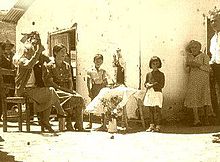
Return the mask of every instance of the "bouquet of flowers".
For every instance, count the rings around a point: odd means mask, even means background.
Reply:
[[[102,104],[104,107],[106,113],[106,117],[109,119],[116,119],[117,117],[122,115],[123,109],[121,107],[120,108],[118,104],[122,101],[122,97],[120,97],[117,95],[118,96],[114,96],[109,99],[104,98],[101,100]]]

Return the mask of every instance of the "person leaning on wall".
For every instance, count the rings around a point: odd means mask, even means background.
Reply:
[[[184,106],[188,108],[193,110],[194,120],[195,121],[191,124],[194,126],[209,125],[209,122],[208,117],[214,116],[213,110],[211,104],[211,96],[210,92],[209,75],[210,70],[209,61],[209,57],[205,53],[201,52],[201,43],[197,41],[193,40],[191,40],[188,44],[186,48],[187,55],[186,64],[189,68],[189,76],[187,88],[184,102]],[[199,116],[199,112],[205,112],[200,115]]]

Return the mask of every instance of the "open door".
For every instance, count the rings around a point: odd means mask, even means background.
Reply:
[[[49,32],[48,40],[48,44],[50,55],[51,57],[52,55],[52,50],[55,45],[60,43],[66,46],[67,50],[68,56],[67,56],[65,61],[69,63],[71,66],[72,77],[73,83],[73,87],[75,91],[76,89],[76,80],[77,62],[76,64],[77,59],[76,42],[76,34],[77,24],[74,24],[72,28],[60,30],[50,33]]]

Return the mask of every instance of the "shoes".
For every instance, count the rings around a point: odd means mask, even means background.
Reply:
[[[80,132],[90,132],[90,130],[85,130],[85,129],[81,127],[80,128],[76,122],[74,125],[75,131]]]
[[[154,130],[155,129],[150,127],[145,131],[148,132],[153,132]]]
[[[160,126],[158,124],[154,130],[154,132],[160,132]]]
[[[68,131],[74,131],[74,127],[73,129],[72,123],[66,123],[67,132]]]
[[[46,129],[47,129],[49,133],[55,133],[55,132],[51,127],[50,125],[45,123],[41,121],[39,121],[39,125],[41,126],[41,131],[44,132],[46,127]]]
[[[150,127],[145,131],[148,132],[153,132],[155,128],[154,124],[150,124]]]
[[[85,129],[92,129],[92,124],[90,122],[86,127]]]
[[[103,125],[100,127],[95,129],[95,131],[107,131],[107,127]]]

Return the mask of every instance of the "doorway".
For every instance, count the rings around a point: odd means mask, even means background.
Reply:
[[[77,67],[77,56],[76,43],[77,39],[76,34],[77,24],[74,24],[73,27],[72,27],[68,29],[64,29],[55,31],[56,32],[49,33],[48,44],[50,56],[52,56],[52,50],[55,45],[59,44],[63,44],[67,49],[67,54],[68,54],[66,58],[65,59],[66,62],[70,64],[71,68],[72,77],[73,85],[73,89],[76,90],[76,85]]]

